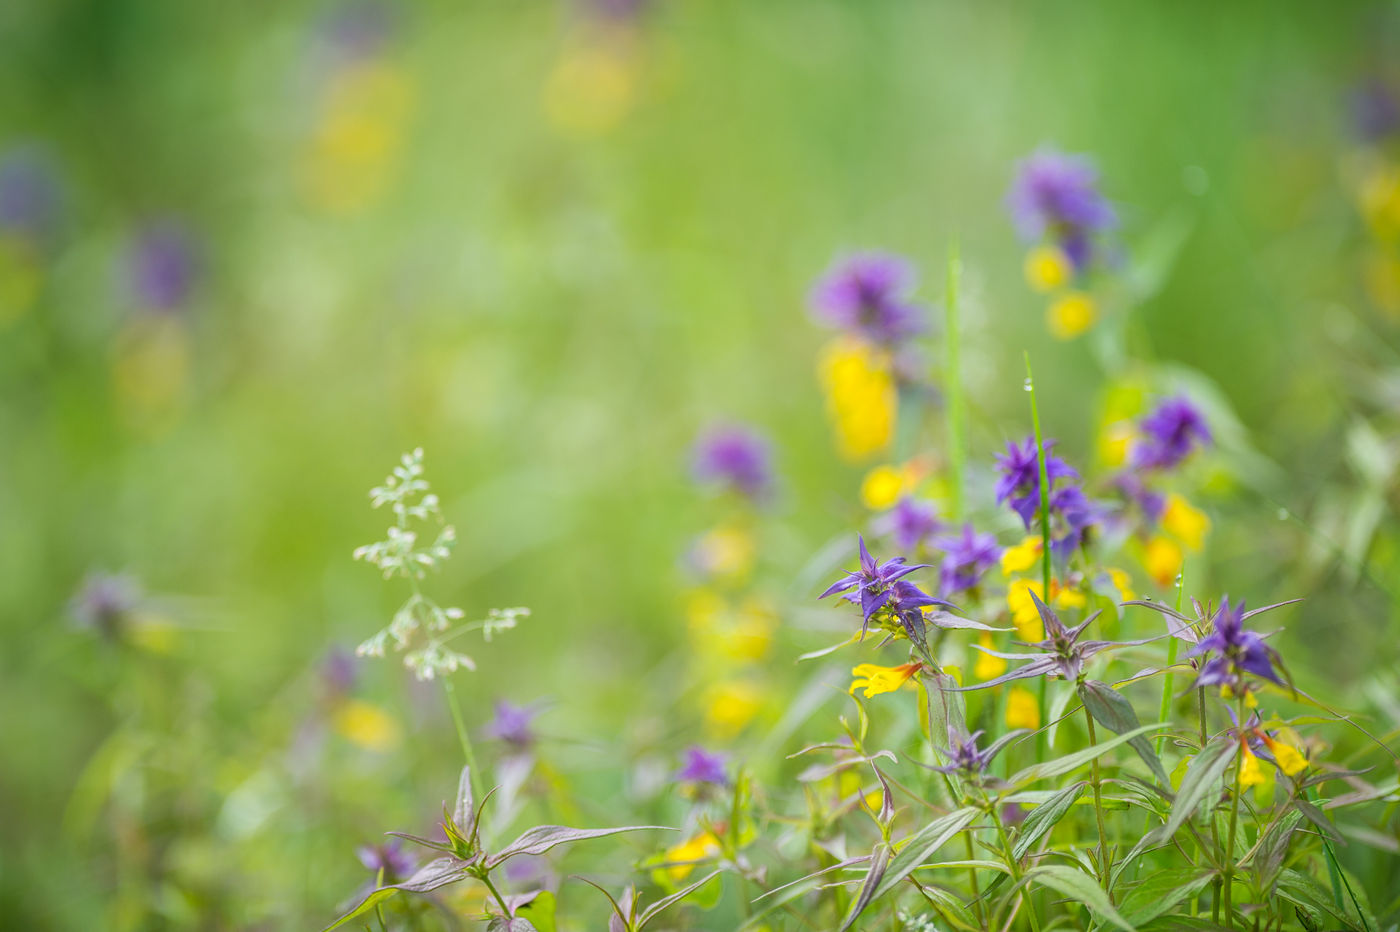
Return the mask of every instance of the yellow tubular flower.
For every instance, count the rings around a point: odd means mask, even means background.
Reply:
[[[716,854],[721,850],[718,840],[711,832],[704,832],[666,850],[664,858],[668,862],[697,862]],[[678,863],[666,869],[668,875],[673,882],[681,882],[694,870],[694,863]]]
[[[1265,782],[1265,777],[1257,756],[1248,748],[1246,744],[1242,743],[1240,752],[1242,756],[1239,771],[1239,787],[1244,788],[1256,786]]]
[[[856,340],[842,338],[827,345],[820,362],[820,374],[826,396],[828,413],[836,434],[838,450],[848,460],[859,461],[888,448],[893,436],[897,409],[897,394],[890,368],[888,355]]]
[[[1181,547],[1169,538],[1158,536],[1150,539],[1145,547],[1143,559],[1145,569],[1160,586],[1168,586],[1175,580],[1182,568],[1183,556]]]
[[[1131,578],[1128,573],[1121,569],[1112,567],[1106,567],[1105,571],[1109,577],[1112,584],[1117,591],[1121,600],[1126,601],[1135,599],[1136,595],[1133,590]]]
[[[1027,642],[1037,642],[1044,639],[1043,623],[1030,595],[1031,591],[1043,599],[1044,595],[1043,587],[1040,582],[1026,579],[1013,579],[1008,587],[1007,602],[1020,640]]]
[[[1175,492],[1168,496],[1161,519],[1161,523],[1164,529],[1175,536],[1190,550],[1194,552],[1201,550],[1206,535],[1211,527],[1211,521],[1205,513],[1191,505],[1185,498]]]
[[[732,681],[719,684],[709,690],[706,697],[705,723],[709,732],[719,737],[730,737],[744,728],[762,709],[762,694],[756,686],[742,681]]]
[[[334,716],[334,725],[337,732],[364,749],[381,753],[391,750],[399,744],[400,730],[396,721],[387,713],[377,706],[360,700],[351,699],[341,703]]]
[[[1082,292],[1071,292],[1053,301],[1047,310],[1047,326],[1053,336],[1061,340],[1070,340],[1082,334],[1092,327],[1098,316],[1096,303],[1090,295]]]
[[[1010,688],[1007,697],[1005,720],[1009,728],[1025,728],[1033,730],[1039,728],[1041,723],[1040,712],[1036,697],[1031,691],[1019,686]]]
[[[905,478],[903,472],[890,465],[883,465],[873,468],[865,477],[860,488],[860,497],[864,506],[873,511],[882,511],[891,507],[896,503],[905,489]]]
[[[886,667],[873,664],[862,664],[853,668],[852,673],[854,678],[849,691],[852,695],[858,689],[864,689],[867,700],[876,695],[894,691],[900,688],[923,668],[921,661],[893,667]]]
[[[1274,757],[1280,769],[1287,775],[1291,777],[1305,770],[1308,766],[1308,762],[1298,749],[1287,743],[1274,739],[1267,735],[1262,735],[1264,742]]]
[[[1071,270],[1070,263],[1062,250],[1050,245],[1041,245],[1033,249],[1027,254],[1024,266],[1024,274],[1029,285],[1038,292],[1047,293],[1061,287],[1069,281]]]
[[[1057,580],[1051,579],[1052,593],[1052,604],[1058,608],[1081,608],[1087,605],[1087,598],[1084,593],[1074,588],[1064,586]]]
[[[988,680],[996,678],[1006,672],[1008,665],[1005,659],[977,651],[974,667],[974,676],[980,680]],[[981,632],[978,641],[980,646],[987,649],[993,649],[993,643],[989,632]]]
[[[1040,561],[1042,549],[1042,541],[1039,535],[1025,536],[1021,542],[1005,549],[1001,557],[1001,566],[1003,574],[1008,576],[1031,569]]]
[[[1115,468],[1123,466],[1127,459],[1128,452],[1136,433],[1131,421],[1117,421],[1105,425],[1100,434],[1098,442],[1098,454],[1100,459],[1106,466]]]

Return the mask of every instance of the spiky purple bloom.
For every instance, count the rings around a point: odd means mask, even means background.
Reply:
[[[541,710],[536,706],[520,706],[504,700],[499,700],[494,703],[495,715],[485,728],[488,736],[505,742],[517,748],[527,748],[535,742],[536,738],[532,728],[533,722]]]
[[[1169,469],[1179,464],[1198,447],[1210,444],[1212,436],[1204,417],[1197,407],[1183,397],[1178,396],[1163,401],[1141,424],[1142,438],[1132,447],[1131,464],[1140,468]]]
[[[52,230],[58,219],[60,196],[59,185],[50,160],[38,146],[22,145],[8,150],[0,161],[0,230],[35,240],[44,239]]]
[[[859,540],[861,570],[849,572],[818,597],[824,598],[841,592],[846,600],[861,606],[863,616],[862,635],[867,631],[873,616],[883,611],[899,621],[911,639],[922,644],[925,627],[922,610],[926,606],[938,605],[949,606],[948,602],[930,596],[903,577],[919,569],[928,568],[928,564],[907,564],[904,557],[894,557],[882,563],[870,555],[862,536]]]
[[[1193,647],[1187,657],[1211,655],[1201,668],[1194,686],[1221,685],[1236,688],[1242,683],[1244,673],[1250,673],[1281,685],[1282,681],[1273,667],[1280,657],[1257,633],[1244,628],[1245,604],[1243,599],[1232,607],[1227,596],[1212,618],[1213,631]]]
[[[943,525],[938,519],[933,503],[904,496],[876,523],[879,533],[888,535],[899,549],[905,551],[914,551],[924,544],[930,542],[932,535],[942,529]]]
[[[693,474],[698,482],[722,484],[754,500],[761,499],[769,493],[773,482],[771,449],[767,439],[750,427],[737,424],[723,424],[710,427],[701,435],[693,450]]]
[[[676,780],[683,783],[725,785],[729,782],[725,767],[726,759],[723,755],[707,751],[698,746],[691,746],[685,753],[684,763],[675,776]]]
[[[417,866],[416,860],[403,849],[402,842],[397,839],[393,839],[380,844],[359,846],[356,850],[357,856],[364,867],[377,877],[383,871],[383,883],[387,884],[404,880],[412,875]]]
[[[1067,486],[1053,492],[1050,502],[1050,511],[1056,528],[1051,543],[1051,552],[1055,560],[1063,562],[1084,542],[1088,529],[1102,520],[1103,509],[1088,498],[1078,486]]]
[[[994,535],[977,533],[970,523],[964,525],[960,535],[942,538],[935,541],[935,545],[946,553],[940,568],[941,595],[948,596],[976,587],[987,570],[999,562],[1001,551]]]
[[[1091,260],[1093,235],[1114,228],[1118,222],[1115,211],[1098,189],[1098,172],[1087,157],[1065,154],[1049,149],[1041,149],[1019,163],[1017,176],[1007,197],[1006,204],[1020,235],[1030,241],[1039,240],[1048,233],[1060,246],[1077,270],[1085,269]]]
[[[1032,527],[1040,506],[1040,479],[1037,452],[1034,437],[1028,437],[1021,446],[1008,441],[1006,455],[996,454],[996,469],[1001,475],[996,487],[996,500],[998,504],[1009,501],[1012,508],[1022,519],[1027,531]],[[1052,491],[1058,479],[1075,480],[1079,475],[1061,459],[1050,452],[1056,442],[1048,439],[1043,445],[1047,478]]]
[[[1017,729],[1007,733],[984,749],[977,744],[984,733],[981,729],[968,735],[959,728],[949,725],[949,747],[942,750],[950,763],[940,766],[921,764],[928,769],[947,774],[957,774],[966,779],[985,784],[1002,785],[1000,781],[984,773],[997,754],[1009,743],[1023,734],[1025,729]]]
[[[139,583],[131,575],[90,572],[84,579],[70,603],[70,612],[76,624],[110,638],[119,635],[128,617],[139,605],[142,595]]]
[[[198,262],[194,240],[182,224],[171,220],[164,220],[149,225],[140,232],[133,244],[130,260],[131,285],[136,298],[147,308],[159,311],[174,311],[185,303],[193,289],[198,273]]]
[[[871,252],[852,255],[837,262],[818,282],[810,294],[809,302],[814,316],[827,325],[855,334],[876,345],[891,347],[925,330],[925,310],[908,299],[916,280],[912,265],[900,257],[885,253]]]
[[[1030,662],[999,677],[969,687],[959,687],[960,691],[983,689],[1016,680],[1045,675],[1062,678],[1077,683],[1083,674],[1085,662],[1099,652],[1120,647],[1142,644],[1147,640],[1124,641],[1080,640],[1082,634],[1100,613],[1095,612],[1075,627],[1066,627],[1056,613],[1047,606],[1033,590],[1029,593],[1040,616],[1046,635],[1044,640],[1027,646],[1039,648],[1037,653],[1004,653],[974,644],[975,648],[990,655],[1011,660],[1026,660]]]

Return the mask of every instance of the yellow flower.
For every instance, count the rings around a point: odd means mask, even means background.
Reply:
[[[739,579],[746,577],[752,568],[756,553],[756,544],[752,534],[747,528],[737,525],[726,525],[714,529],[701,536],[695,546],[695,562],[706,572],[715,576]]]
[[[1308,768],[1308,762],[1298,749],[1288,743],[1263,735],[1263,740],[1273,755],[1280,769],[1287,775],[1291,777]]]
[[[1150,576],[1161,586],[1171,585],[1182,569],[1183,555],[1181,547],[1171,539],[1161,536],[1157,536],[1150,539],[1145,547],[1143,559],[1144,565]]]
[[[152,653],[169,655],[174,649],[177,641],[177,628],[167,619],[152,616],[137,619],[130,629],[129,635],[133,644]]]
[[[712,734],[722,737],[732,736],[748,725],[762,708],[762,693],[755,685],[742,681],[730,681],[718,684],[710,689],[706,696],[705,722],[708,729]]]
[[[1058,580],[1052,579],[1052,605],[1057,608],[1081,608],[1087,606],[1087,596],[1078,589],[1062,586]]]
[[[1240,763],[1238,780],[1240,787],[1246,788],[1264,783],[1266,779],[1258,759],[1246,745],[1242,742],[1241,747],[1242,758]]]
[[[1097,317],[1097,307],[1093,298],[1086,293],[1077,291],[1068,293],[1052,302],[1047,311],[1047,325],[1052,335],[1061,340],[1070,340],[1080,335],[1092,327]]]
[[[405,130],[415,102],[416,90],[412,77],[386,60],[372,60],[338,72],[328,87],[322,116],[312,139],[303,175],[309,193],[316,205],[342,214],[362,209],[377,200],[392,181],[403,145]]]
[[[864,688],[867,699],[877,695],[897,690],[904,685],[924,667],[920,661],[893,667],[888,667],[872,664],[860,664],[853,668],[852,673],[854,678],[849,691],[852,695],[858,689]]]
[[[722,596],[710,589],[701,588],[692,591],[685,597],[685,612],[691,632],[702,639],[716,628],[727,610],[727,603]]]
[[[400,741],[400,729],[395,720],[378,706],[360,700],[350,699],[340,704],[334,714],[334,727],[337,732],[362,748],[381,753],[394,749]]]
[[[36,251],[26,238],[15,236],[0,236],[0,324],[6,324],[24,315],[36,301],[42,285],[43,276]]]
[[[1007,697],[1005,720],[1009,728],[1026,728],[1034,730],[1040,727],[1041,722],[1039,706],[1035,695],[1029,690],[1019,686],[1010,688]]]
[[[902,471],[890,465],[883,465],[873,468],[865,477],[860,488],[860,498],[865,507],[874,511],[881,511],[889,508],[895,504],[905,490],[905,477]]]
[[[1373,302],[1393,317],[1400,314],[1400,256],[1395,255],[1393,250],[1389,248],[1372,249],[1366,257],[1363,272],[1365,285],[1368,295]]]
[[[974,668],[974,676],[980,680],[988,680],[996,678],[1006,672],[1008,665],[1005,659],[977,650]],[[980,632],[978,642],[980,646],[987,649],[993,649],[993,643],[989,632]]]
[[[1039,613],[1030,596],[1031,591],[1043,599],[1044,593],[1042,583],[1022,578],[1012,580],[1008,587],[1007,602],[1020,640],[1027,642],[1037,642],[1044,639],[1043,625]]]
[[[664,856],[665,862],[697,862],[718,854],[720,850],[719,840],[710,832],[703,832],[667,850]],[[695,863],[678,863],[665,869],[673,883],[684,880],[694,869]]]
[[[1010,576],[1016,573],[1025,571],[1035,566],[1041,558],[1042,546],[1042,538],[1038,535],[1025,536],[1020,543],[1009,547],[1004,550],[1001,557],[1001,567],[1004,575]]]
[[[835,430],[839,452],[847,459],[855,461],[867,458],[887,448],[893,436],[897,407],[897,395],[887,354],[856,340],[845,338],[831,342],[823,352],[819,367],[827,403],[828,414]]]
[[[1071,272],[1071,266],[1063,251],[1051,245],[1042,245],[1034,248],[1027,254],[1024,266],[1024,272],[1027,282],[1034,290],[1044,293],[1052,291],[1068,282]]]
[[[1126,462],[1128,452],[1135,435],[1135,430],[1131,421],[1117,421],[1104,425],[1100,433],[1098,445],[1098,454],[1101,461],[1108,467],[1120,467]]]
[[[1386,165],[1373,170],[1363,182],[1360,192],[1360,203],[1362,211],[1374,234],[1379,240],[1388,241],[1400,237],[1400,170],[1393,166]]]
[[[1211,521],[1205,513],[1191,505],[1185,498],[1175,492],[1168,496],[1161,520],[1163,528],[1175,536],[1193,552],[1201,550],[1206,535],[1211,527]]]
[[[1113,567],[1106,567],[1105,571],[1109,577],[1112,584],[1117,591],[1121,600],[1126,601],[1135,599],[1136,595],[1132,589],[1132,581],[1128,573],[1121,569]]]
[[[565,135],[576,137],[596,137],[607,133],[621,123],[634,108],[641,70],[639,56],[624,34],[572,41],[561,55],[543,89],[544,109],[551,123]]]
[[[191,367],[190,339],[184,320],[175,315],[150,313],[133,317],[118,334],[114,343],[112,375],[114,392],[123,415],[133,425],[154,430],[173,424],[180,410]]]

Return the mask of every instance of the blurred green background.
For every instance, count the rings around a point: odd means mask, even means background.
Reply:
[[[150,912],[129,927],[288,928],[323,922],[362,878],[352,848],[391,827],[418,830],[453,784],[458,751],[438,695],[413,688],[396,662],[363,664],[357,692],[391,711],[406,732],[392,753],[368,753],[333,735],[318,753],[326,777],[304,778],[297,747],[329,649],[352,647],[383,624],[404,593],[349,556],[387,523],[364,496],[404,451],[419,445],[461,545],[432,590],[476,618],[494,605],[531,605],[523,630],[474,652],[482,670],[458,683],[478,723],[494,697],[557,699],[545,730],[568,740],[579,786],[614,787],[619,740],[670,681],[683,643],[681,556],[715,512],[687,476],[687,449],[699,427],[719,417],[754,422],[774,437],[782,486],[759,562],[772,597],[805,610],[813,593],[793,582],[814,551],[861,520],[853,502],[863,467],[838,461],[826,425],[813,361],[825,338],[803,308],[810,282],[844,249],[881,247],[912,256],[925,275],[919,298],[937,301],[949,242],[958,237],[966,266],[964,377],[977,461],[1027,431],[1021,352],[1031,351],[1046,427],[1075,461],[1091,451],[1103,376],[1087,340],[1058,344],[1046,334],[1002,201],[1018,160],[1043,143],[1092,154],[1123,220],[1123,250],[1182,234],[1162,287],[1130,312],[1133,354],[1198,370],[1231,403],[1257,456],[1213,507],[1218,531],[1199,592],[1311,598],[1286,633],[1304,684],[1359,703],[1396,656],[1389,517],[1347,553],[1347,506],[1363,478],[1348,458],[1348,429],[1368,419],[1388,446],[1387,398],[1367,391],[1396,366],[1397,322],[1367,305],[1352,177],[1348,91],[1390,58],[1393,6],[1313,3],[972,5],[890,2],[447,3],[349,4],[25,0],[0,6],[0,153],[25,151],[52,176],[56,206],[11,276],[0,332],[0,528],[1,592],[0,910],[21,928],[111,928],[114,889],[150,890]],[[134,575],[175,630],[158,650],[122,650],[72,626],[70,601],[87,573],[103,569]],[[151,230],[172,231],[191,273],[165,308],[132,279]],[[160,819],[141,829],[104,816],[109,795],[134,794]],[[651,725],[669,741],[696,732],[698,705],[674,696],[675,717]],[[787,631],[769,661],[782,682],[794,654],[822,639]],[[147,873],[124,877],[123,849]]]

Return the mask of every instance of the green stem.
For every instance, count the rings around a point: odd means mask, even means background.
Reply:
[[[1091,777],[1099,842],[1099,850],[1100,878],[1111,903],[1114,901],[1111,889],[1111,869],[1101,796],[1101,773],[1098,759],[1096,756],[1091,762]],[[1093,717],[1085,705],[1084,709],[1088,732],[1088,739],[1091,747],[1097,744],[1096,733]]]
[[[1001,843],[1004,861],[1010,871],[1014,884],[1019,884],[1021,877],[1020,868],[1013,854],[1013,849],[996,805],[984,798],[984,806],[991,817]],[[1022,887],[1021,891],[1023,900],[1026,906],[1033,932],[1039,932],[1040,924],[1031,891],[1028,887]]]
[[[1039,419],[1036,394],[1028,350],[1024,354],[1027,375],[1025,385],[1030,395],[1030,404],[1038,469],[1040,498],[1039,511],[1042,547],[1042,597],[1047,606],[1052,600],[1051,588],[1052,574],[1049,517],[1049,482]],[[1041,760],[1049,757],[1049,729],[1042,729],[1037,739]],[[1046,715],[1047,683],[1045,678],[1041,676],[1038,689],[1038,702],[1042,715]]]
[[[946,286],[944,339],[946,355],[944,386],[946,400],[947,438],[951,485],[951,517],[954,521],[961,520],[964,496],[964,480],[966,452],[963,401],[960,374],[960,326],[958,301],[961,269],[959,241],[954,237],[949,246]]]
[[[976,868],[968,867],[968,873],[973,895],[974,912],[979,926],[985,926],[981,898],[981,893],[977,876]],[[975,853],[971,833],[965,831],[961,833],[964,839],[967,858],[970,861],[975,859]]]
[[[488,889],[495,899],[502,911],[502,915],[509,918],[511,913],[505,901],[497,889],[491,881],[488,873],[484,871],[477,875],[480,880]]]
[[[1236,756],[1231,793],[1231,808],[1225,853],[1222,885],[1224,918],[1227,928],[1235,928],[1231,902],[1232,896],[1233,876],[1236,870],[1235,855],[1235,844],[1240,796],[1241,796],[1240,776],[1247,748],[1242,746]],[[1242,691],[1237,701],[1237,720],[1243,729],[1246,715],[1244,695]]]
[[[478,805],[483,799],[479,771],[467,729],[465,725],[455,689],[449,674],[442,679],[448,702],[466,764],[469,769],[469,779],[474,800]]]
[[[1169,637],[1168,646],[1167,668],[1164,678],[1162,695],[1159,713],[1159,721],[1169,721],[1174,685],[1174,667],[1177,657],[1180,639],[1173,635]],[[1184,564],[1178,576],[1177,583],[1176,611],[1180,613],[1184,589]],[[1158,737],[1156,741],[1156,752],[1160,756],[1164,748],[1165,735]]]

